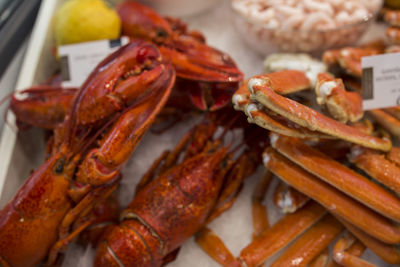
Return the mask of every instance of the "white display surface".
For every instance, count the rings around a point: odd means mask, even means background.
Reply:
[[[38,167],[43,160],[44,150],[44,142],[41,130],[31,130],[17,134],[15,130],[7,126],[3,132],[0,150],[1,159],[0,164],[0,206],[3,206],[14,195],[18,188],[28,176],[31,170]],[[247,77],[260,73],[262,69],[263,58],[248,48],[242,40],[243,37],[238,35],[233,27],[232,13],[228,0],[222,1],[213,9],[194,17],[184,18],[193,29],[200,29],[206,36],[209,44],[229,53],[238,64]],[[44,80],[54,69],[54,60],[50,50],[52,43],[50,22],[53,11],[62,1],[44,0],[39,17],[39,21],[34,30],[17,86],[17,89],[21,89]],[[132,198],[135,186],[142,174],[146,171],[153,161],[165,149],[172,148],[189,128],[193,121],[179,125],[162,135],[147,134],[134,153],[132,157],[123,169],[124,176],[119,195],[123,206],[127,205]],[[258,172],[247,180],[245,187],[234,206],[213,222],[210,226],[223,240],[234,255],[239,255],[241,249],[245,247],[251,240],[252,227],[251,214],[251,194],[257,181],[262,176],[263,166]],[[191,238],[183,246],[176,260],[168,265],[174,267],[202,267],[219,266],[200,249]],[[92,266],[94,252],[90,248],[86,250],[78,245],[72,244],[68,250],[63,266],[77,266],[81,267]],[[281,215],[271,204],[268,208],[269,217],[272,223],[276,222]],[[368,250],[364,257],[380,266],[387,266]],[[276,181],[271,186],[268,196],[268,203],[271,203],[271,193]],[[9,119],[12,125],[14,119],[10,114]],[[376,30],[372,33],[382,33]]]

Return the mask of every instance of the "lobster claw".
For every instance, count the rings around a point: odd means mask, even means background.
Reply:
[[[77,88],[63,88],[59,86],[45,85],[40,86],[35,86],[12,95],[10,103],[10,108],[17,117],[19,122],[26,124],[49,129],[53,129],[64,120],[64,118],[68,111],[73,98],[77,91]]]
[[[214,111],[219,109],[223,107],[231,101],[231,96],[235,91],[238,87],[238,82],[227,83],[214,83],[198,82],[186,80],[182,80],[177,87],[179,91],[180,85],[184,84],[184,88],[186,88],[188,92],[189,97],[194,106],[201,110],[205,110]]]
[[[144,39],[153,42],[157,44],[162,43],[172,35],[172,30],[170,26],[169,22],[152,9],[146,6],[141,4],[134,1],[126,1],[118,5],[116,9],[120,18],[122,22],[122,35],[130,36],[131,37]]]
[[[189,31],[185,23],[178,19],[168,18],[164,18],[150,8],[133,1],[128,1],[119,5],[117,9],[122,22],[122,34],[135,38],[140,38],[149,40],[156,44],[164,58],[171,63],[175,68],[177,77],[194,82],[189,85],[184,87],[189,92],[189,97],[194,105],[201,110],[216,110],[229,102],[230,97],[235,90],[230,89],[237,89],[238,84],[243,78],[243,73],[239,70],[231,57],[225,53],[207,45],[204,36],[200,33],[196,31]],[[224,85],[218,85],[215,83],[221,83]],[[212,103],[208,105],[210,98]]]
[[[239,70],[231,57],[227,54],[198,41],[192,37],[184,36],[180,36],[178,40],[174,40],[171,48],[169,45],[161,46],[159,48],[164,57],[172,62],[179,77],[192,80],[207,82],[240,82],[243,78],[243,73]]]
[[[133,102],[119,117],[108,132],[104,136],[100,142],[100,147],[92,150],[87,154],[85,160],[81,163],[76,180],[80,183],[85,184],[89,184],[97,186],[107,183],[114,179],[118,174],[122,164],[127,161],[142,138],[152,124],[159,113],[165,104],[171,92],[172,87],[174,83],[174,70],[171,65],[166,65],[165,71],[171,79],[165,80],[161,79],[162,84],[144,96]]]
[[[175,75],[173,71],[169,71],[170,65],[164,63],[161,55],[157,47],[152,44],[141,41],[136,41],[130,43],[116,51],[101,62],[84,83],[75,100],[73,108],[73,114],[78,125],[94,124],[102,119],[106,118],[130,105],[134,102],[147,96],[154,90],[164,86],[174,79]]]
[[[205,40],[203,35],[195,31],[188,31],[186,26],[181,20],[170,18],[164,18],[152,9],[134,1],[126,1],[118,6],[117,10],[122,22],[122,34],[135,38],[139,38],[147,40],[157,44],[163,56],[173,64],[179,77],[192,80],[207,82],[237,82],[243,80],[243,75],[229,55],[205,44]]]

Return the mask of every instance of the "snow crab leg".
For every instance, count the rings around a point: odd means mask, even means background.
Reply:
[[[298,139],[278,135],[271,133],[271,146],[280,153],[309,172],[343,192],[361,202],[365,205],[387,217],[400,223],[400,199],[396,196],[370,180],[347,167],[332,159]],[[376,166],[381,166],[376,169],[382,169],[380,162],[377,162]],[[369,158],[366,153],[362,153],[365,157]]]
[[[340,191],[319,179],[296,165],[272,148],[268,148],[264,153],[264,163],[267,168],[284,181],[306,195],[315,200],[327,208],[334,215],[345,219],[376,238],[390,244],[395,244],[400,242],[400,229],[396,224],[385,217],[375,212],[349,197]]]
[[[312,109],[301,104],[276,93],[273,87],[270,86],[271,77],[267,74],[250,79],[249,84],[250,98],[265,107],[296,124],[309,130],[322,133],[331,136],[371,148],[384,151],[389,151],[391,148],[391,142],[388,140],[378,138],[367,134],[353,127],[343,124],[328,117]],[[256,106],[254,112],[259,110]],[[285,75],[289,79],[292,77]]]

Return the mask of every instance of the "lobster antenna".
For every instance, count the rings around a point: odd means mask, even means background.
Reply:
[[[8,113],[11,105],[11,103],[9,103],[6,108],[3,114],[3,119],[6,124],[11,128],[14,130],[16,130],[12,124],[8,121],[7,116]],[[0,106],[2,105],[12,97],[15,92],[8,93],[5,97],[0,100]]]
[[[12,92],[3,97],[0,101],[0,106],[2,105],[14,95],[14,93],[17,93],[15,92]],[[18,93],[22,93],[25,91],[20,91],[22,92],[17,92]]]
[[[8,120],[8,116],[7,116],[10,109],[11,104],[8,104],[3,114],[3,119],[6,125],[8,125],[8,127],[10,127],[13,131],[17,132],[18,130],[18,126],[17,128],[13,127],[16,125],[11,124]],[[0,103],[0,105],[2,104],[4,103]]]

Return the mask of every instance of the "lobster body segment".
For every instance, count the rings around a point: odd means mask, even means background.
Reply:
[[[121,262],[126,266],[160,266],[164,257],[178,247],[187,239],[199,230],[204,223],[214,205],[223,183],[224,177],[218,174],[218,170],[227,154],[227,148],[222,148],[214,153],[202,153],[183,162],[153,181],[140,191],[128,208],[121,215],[122,223],[111,231],[105,241],[99,245],[95,266],[111,266],[117,262]],[[141,260],[132,262],[132,258]]]
[[[45,164],[44,164],[31,175],[21,188],[18,193],[0,212],[0,249],[1,253],[0,258],[12,266],[31,266],[41,261],[47,254],[51,246],[57,239],[57,233],[58,226],[65,215],[72,206],[67,194],[71,178],[66,170],[67,166],[62,166],[63,158],[59,153],[49,158]]]
[[[94,221],[94,219],[85,220],[92,209],[99,203],[108,197],[115,188],[120,176],[121,165],[127,160],[166,102],[175,80],[175,73],[170,64],[164,64],[156,46],[142,41],[130,43],[116,51],[103,61],[92,73],[74,97],[63,124],[56,129],[49,159],[33,173],[11,201],[0,212],[0,263],[12,266],[33,266],[47,257],[47,265],[54,265],[59,260],[59,253],[65,250],[68,243]]]

